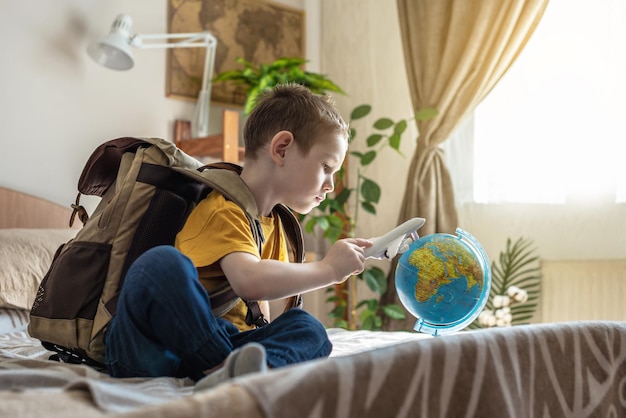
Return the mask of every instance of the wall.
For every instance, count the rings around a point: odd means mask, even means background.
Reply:
[[[164,49],[135,50],[135,66],[131,71],[117,72],[97,65],[88,58],[85,49],[89,42],[106,34],[118,13],[127,13],[133,18],[133,33],[167,33],[167,1],[141,0],[126,1],[62,0],[51,2],[44,0],[32,0],[27,2],[7,1],[0,2],[0,51],[2,55],[0,86],[0,125],[2,129],[0,160],[0,185],[43,197],[60,204],[69,204],[75,199],[77,181],[86,159],[97,145],[107,140],[122,136],[153,136],[171,139],[174,119],[191,119],[194,103],[165,97],[165,79],[166,53]],[[309,0],[284,0],[279,3],[307,11],[307,27],[312,28],[305,47],[311,59],[310,67],[317,70],[319,50],[319,2]],[[210,117],[215,131],[220,129],[220,109],[214,108]],[[97,201],[87,199],[92,208]]]
[[[354,122],[358,138],[351,145],[352,150],[362,149],[366,137],[373,132],[368,129],[379,117],[388,117],[396,121],[411,117],[412,111],[405,68],[395,1],[389,0],[347,0],[337,1],[327,0],[322,2],[321,57],[322,70],[344,89],[346,96],[336,96],[336,102],[346,118],[356,106],[364,103],[372,105],[372,113],[365,119]],[[400,204],[417,132],[414,124],[410,123],[401,145],[401,155],[389,149],[378,154],[377,161],[367,169],[366,175],[376,180],[382,188],[382,198],[376,217],[360,211],[356,231],[367,238],[382,235],[397,224]],[[355,179],[356,160],[348,159],[349,179]]]

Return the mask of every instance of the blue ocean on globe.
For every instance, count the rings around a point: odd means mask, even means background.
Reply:
[[[487,303],[491,286],[491,271],[489,261],[483,248],[473,236],[459,228],[455,235],[438,233],[422,237],[412,243],[409,248],[400,258],[395,274],[396,291],[401,302],[410,313],[418,319],[414,330],[435,335],[440,335],[457,331],[466,327],[474,321]]]

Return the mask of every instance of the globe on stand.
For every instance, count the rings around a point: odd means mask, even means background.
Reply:
[[[395,274],[396,290],[400,301],[409,312],[418,319],[414,330],[436,336],[461,330],[473,322],[483,309],[489,297],[491,285],[491,270],[489,261],[483,248],[475,238],[465,231],[458,228],[455,235],[439,233],[422,237],[412,243],[407,251],[403,253],[398,263]]]

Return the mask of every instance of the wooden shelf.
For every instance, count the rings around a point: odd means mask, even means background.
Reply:
[[[198,158],[211,157],[221,161],[237,163],[243,162],[244,152],[244,148],[239,146],[239,112],[231,110],[224,110],[222,115],[223,129],[222,133],[205,137],[191,138],[191,126],[190,121],[184,120],[176,120],[174,127],[174,142],[177,147],[189,155]]]

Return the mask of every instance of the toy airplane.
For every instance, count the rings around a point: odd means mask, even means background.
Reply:
[[[399,253],[405,252],[409,247],[411,243],[419,238],[417,230],[424,225],[426,219],[417,217],[409,220],[398,226],[382,236],[374,239],[372,247],[366,248],[364,253],[366,258],[391,259]]]

